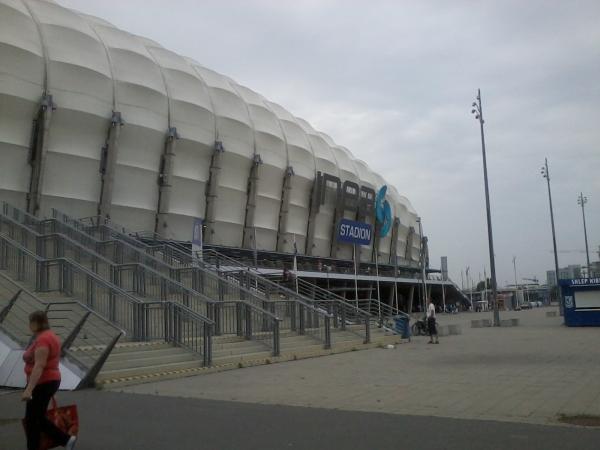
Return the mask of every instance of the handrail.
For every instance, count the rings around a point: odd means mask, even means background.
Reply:
[[[231,261],[232,265],[244,267],[253,272],[253,275],[258,277],[262,282],[270,284],[274,289],[285,292],[288,297],[292,297],[299,302],[305,307],[319,314],[328,315],[331,319],[331,314],[324,310],[317,308],[306,301],[310,301],[313,299],[306,299],[294,291],[284,287],[264,277],[259,273],[255,273],[254,269],[215,251],[211,249],[208,252],[218,256],[220,258]],[[197,267],[199,261],[191,255],[187,255],[177,248],[172,246],[168,243],[162,245],[168,246],[172,257],[174,253],[179,258],[179,262],[186,265],[194,265]],[[101,221],[98,216],[88,217],[93,224],[94,222],[100,226],[104,226],[109,228],[111,232],[118,235],[122,239],[132,240],[133,238],[123,232],[113,229],[110,222],[106,221],[101,225]],[[357,314],[366,317],[372,317],[369,313],[353,306],[340,297],[334,301],[343,301],[344,308],[352,310]],[[66,220],[76,223],[76,220],[61,212],[53,208],[53,217],[61,216]],[[160,246],[151,246],[143,242],[136,240],[140,247],[157,248]],[[240,288],[246,290],[246,293],[252,294],[241,286]],[[167,264],[156,258],[160,263]],[[170,265],[169,269],[176,269]],[[153,236],[159,236],[155,232]]]
[[[68,351],[70,346],[78,336],[83,326],[84,320],[81,320],[69,335],[68,345],[64,345],[68,340],[63,341],[62,352],[74,360],[85,371],[85,375],[83,376],[78,388],[85,387],[91,384],[106,360],[106,358],[114,346],[121,337],[127,335],[126,331],[108,321],[82,303],[74,301],[64,302],[51,302],[43,301],[27,289],[20,285],[4,274],[0,272],[0,278],[17,289],[19,293],[25,293],[29,299],[40,305],[40,309],[49,310],[56,306],[75,305],[84,311],[83,317],[87,318],[91,316],[95,317],[102,323],[113,329],[114,334],[112,335],[104,330],[102,332],[111,337],[105,345],[105,349],[95,361],[92,365],[87,365]]]
[[[123,336],[127,336],[126,330],[111,322],[86,305],[77,301],[74,300],[70,301],[60,301],[44,302],[46,303],[50,303],[55,306],[64,305],[77,305],[92,315],[106,324],[111,326],[111,327],[116,329],[121,332]],[[39,299],[41,302],[43,301]]]
[[[289,296],[293,296],[295,300],[303,304],[307,307],[312,309],[317,310],[314,306],[309,304],[306,300],[311,300],[303,297],[294,291],[270,280],[259,273],[254,271],[255,270],[228,257],[223,257],[231,262],[233,267],[238,267],[244,269],[241,271],[238,269],[224,270],[219,267],[214,267],[217,272],[234,274],[242,272],[245,274],[250,273],[262,283],[266,283],[276,290],[285,292]],[[201,258],[194,259],[191,255],[189,258],[194,260],[196,264],[202,264],[206,267],[207,263],[199,259]],[[224,256],[213,250],[208,253],[220,257]],[[328,312],[320,310],[320,312],[326,313]],[[173,249],[178,251],[178,249]],[[204,253],[205,257],[206,253]]]
[[[169,269],[175,271],[181,269],[177,267],[173,266],[158,258],[145,252],[139,247],[132,245],[127,242],[123,243],[133,249],[136,253],[140,253]],[[205,301],[216,302],[202,293],[187,287],[176,280],[172,280],[172,282],[180,287],[203,297],[207,299]],[[67,220],[76,223],[77,219],[74,219],[56,209],[53,209],[53,215],[57,216],[61,216]],[[113,229],[106,222],[100,226],[105,226],[107,227],[121,238],[133,239],[125,234]],[[243,290],[246,294],[253,295],[252,292],[241,286],[236,286],[236,288]],[[154,246],[150,246],[140,241],[136,241],[146,247],[151,248]],[[151,268],[146,269],[150,270],[158,275],[158,272]],[[137,264],[135,263],[126,263],[121,266],[126,266],[130,264]],[[94,239],[93,237],[86,233],[86,235]],[[267,314],[273,314],[263,310]],[[214,275],[213,271],[208,273]],[[277,318],[274,314],[272,318]],[[96,218],[97,216],[89,216]],[[136,263],[139,264],[146,266],[141,263]],[[257,305],[256,307],[260,309]]]
[[[135,339],[145,340],[149,337],[148,330],[153,334],[149,320],[145,313],[148,303],[141,301],[120,288],[106,281],[84,267],[66,258],[55,258],[49,259],[40,257],[22,246],[17,242],[3,235],[0,235],[0,242],[10,246],[16,250],[18,255],[27,255],[35,264],[35,275],[36,286],[40,281],[39,270],[49,264],[58,263],[62,274],[58,290],[62,292],[64,288],[62,284],[66,276],[64,268],[69,267],[71,271],[83,274],[87,281],[92,280],[96,285],[107,289],[113,302],[112,311],[116,307],[115,297],[126,300],[131,309],[125,313],[124,322],[130,325]],[[165,308],[174,308],[184,311],[189,319],[195,320],[195,324],[204,329],[205,340],[210,344],[214,321],[198,313],[195,313],[181,305],[171,301],[161,301]],[[210,364],[211,348],[205,348],[202,352],[205,364]],[[160,324],[158,328],[160,334],[156,336],[160,339],[169,340],[165,329],[161,331]],[[170,339],[179,345],[184,343],[181,339],[177,340]],[[89,287],[84,296],[88,299]],[[56,302],[56,305],[68,303],[69,302]],[[6,265],[10,261],[7,256]],[[184,333],[189,330],[184,327]],[[100,370],[95,365],[94,370]],[[103,358],[109,356],[104,353]],[[49,305],[55,305],[52,301]],[[165,322],[163,317],[161,323]]]
[[[218,252],[214,249],[204,250],[203,257],[214,255],[216,258],[229,261],[233,267],[240,267],[244,269],[244,272],[248,272],[252,273],[257,277],[261,278],[262,281],[278,289],[295,296],[300,297],[300,294],[291,289],[274,282],[254,268],[246,265]],[[331,300],[337,300],[342,301],[347,304],[348,307],[355,310],[360,314],[370,316],[369,313],[359,309],[350,304],[343,298],[333,294],[334,296],[339,297]],[[312,289],[313,285],[317,290],[329,293],[330,291],[323,290],[323,289],[304,280],[298,279],[299,284],[309,284]],[[303,296],[299,299],[306,304],[306,300],[310,301],[314,300]],[[236,271],[234,268],[232,272]]]
[[[118,264],[97,253],[93,250],[80,244],[80,243],[61,233],[57,233],[41,234],[33,230],[11,218],[4,215],[0,214],[0,224],[2,219],[10,221],[14,225],[27,232],[37,238],[56,237],[71,244],[76,247],[81,251],[92,257],[100,260],[112,269],[116,269],[132,267],[142,268],[144,271],[156,276],[163,280],[167,280],[169,284],[171,284],[191,294],[200,296],[208,303],[214,303],[215,301],[201,293],[192,290],[175,280],[169,278],[152,268],[138,262]],[[65,258],[71,261],[73,261],[69,258]]]
[[[86,275],[91,277],[97,282],[106,288],[114,290],[119,294],[128,298],[128,299],[137,303],[148,303],[130,294],[118,286],[78,263],[77,262],[65,257],[51,258],[44,258],[39,256],[24,247],[21,249],[40,262],[50,262],[61,261],[75,267]],[[198,292],[190,290],[180,283],[169,279],[169,282],[185,290],[189,291],[195,295],[199,295],[205,298],[207,303],[216,303],[215,301]],[[209,318],[197,312],[198,317],[210,324],[214,324],[214,322]],[[154,271],[150,268],[144,267],[145,271],[153,272],[158,276],[164,279],[164,277],[159,273]],[[109,261],[109,263],[115,266],[139,265],[137,263],[133,263],[121,265],[116,265]],[[21,246],[17,242],[5,236],[0,235],[0,238],[5,238]]]
[[[136,252],[140,252],[156,261],[158,263],[172,270],[178,270],[179,268],[170,265],[162,260],[144,252],[138,247],[126,243],[125,244],[134,248]],[[202,293],[189,288],[177,281],[173,280],[174,283],[189,291],[193,292],[194,294],[203,296],[209,301],[215,303],[216,301],[207,297]],[[60,215],[69,220],[74,222],[77,220],[71,218],[65,214],[53,208],[53,215]],[[253,306],[262,312],[271,316],[276,319],[278,318],[271,313],[253,304]],[[245,294],[253,295],[253,293],[242,286],[236,286],[236,288],[242,290]],[[134,239],[125,235],[125,234],[111,228],[111,230],[122,238],[128,237],[130,239]],[[153,248],[140,241],[136,241],[146,247]],[[206,271],[211,275],[215,275],[212,271]],[[104,223],[103,226],[109,227],[108,223]],[[126,266],[129,264],[137,264],[135,263],[127,263],[122,266]],[[91,216],[89,218],[96,218],[99,216]],[[151,272],[155,269],[150,268]]]
[[[292,299],[299,304],[306,308],[317,312],[323,319],[325,328],[324,335],[326,348],[331,345],[331,335],[329,329],[331,319],[333,319],[333,323],[336,328],[339,326],[342,330],[346,330],[346,322],[349,318],[347,312],[352,310],[346,301],[341,302],[334,299],[324,302],[311,298],[273,281],[259,272],[238,262],[227,257],[223,258],[223,264],[231,266],[231,270],[225,270],[225,272],[234,277],[239,274],[239,282],[244,283],[244,277],[250,277],[246,284],[253,285],[257,290],[262,290],[263,294],[268,297],[271,293],[280,294]],[[209,252],[203,255],[202,261],[197,263],[212,266],[212,270],[221,271],[221,254],[211,249]],[[362,318],[365,324],[364,341],[367,344],[370,340],[370,331],[369,327],[370,315],[362,310],[356,310],[355,315]],[[216,258],[216,266],[214,261],[210,260]]]
[[[47,233],[41,233],[40,231],[30,228],[25,224],[18,221],[4,214],[0,214],[0,220],[6,220],[15,226],[34,235],[34,237],[42,238],[57,237],[63,240],[94,258],[98,259],[108,265],[115,265],[115,263],[104,256],[96,252],[96,251],[85,246],[81,243],[62,233],[57,232]]]
[[[85,275],[90,277],[105,287],[115,291],[120,295],[124,296],[133,303],[143,303],[142,301],[131,295],[127,292],[100,277],[96,274],[88,269],[69,259],[63,257],[55,258],[42,258],[12,239],[4,235],[0,235],[0,239],[5,241],[16,247],[21,251],[33,258],[39,263],[58,262],[65,263],[74,267],[85,274]]]
[[[147,258],[151,252],[162,251],[163,260],[153,256],[152,258],[164,267],[167,267],[171,275],[176,273],[179,278],[182,272],[191,270],[199,275],[205,281],[207,276],[211,282],[217,284],[220,296],[222,291],[220,283],[227,283],[223,287],[227,290],[234,288],[240,295],[240,300],[251,305],[255,314],[259,313],[268,320],[282,322],[278,314],[271,312],[259,305],[266,302],[276,309],[275,305],[271,300],[262,298],[256,295],[251,286],[245,286],[241,283],[232,283],[231,279],[199,265],[192,264],[191,257],[182,258],[179,250],[166,245],[152,246],[140,241],[136,241],[137,247],[124,242],[130,249],[132,254],[140,254]],[[97,228],[103,227],[102,235],[108,235],[120,242],[135,239],[119,231],[112,229],[109,223],[104,223],[100,220],[94,219],[90,222]],[[88,235],[93,233],[92,227],[85,226],[78,221],[55,209],[52,215],[73,224],[79,229],[83,229]],[[311,313],[320,314],[323,318],[328,317],[328,313],[305,302],[298,302],[305,309],[304,313]],[[178,267],[166,262],[166,257],[171,261],[177,261],[182,267]],[[199,292],[196,288],[192,286],[192,292]],[[219,302],[224,301],[220,297]],[[218,306],[217,302],[212,306]]]
[[[162,245],[153,246],[141,241],[137,241],[140,247],[151,249],[167,249],[169,258],[174,258],[187,269],[201,270],[212,275],[216,273],[217,276],[220,280],[225,273],[221,271],[206,270],[205,265],[202,264],[190,254],[186,254],[168,242]],[[260,276],[260,282],[270,283],[273,291],[277,290],[282,291],[290,298],[309,312],[312,312],[322,317],[326,324],[328,319],[334,318],[332,314],[322,308],[318,308],[308,302],[302,297],[295,292],[284,288],[276,283],[269,282],[271,281]],[[240,280],[235,280],[238,282],[237,287],[246,295],[254,295],[250,288],[244,287]],[[113,233],[123,238],[133,239],[119,230],[112,229]],[[326,332],[324,338],[327,349],[331,344],[331,339]],[[55,217],[59,215],[67,216],[56,210],[52,213]],[[103,226],[110,228],[110,223],[105,222]],[[266,298],[266,302],[273,302],[273,300]],[[231,283],[227,276],[226,282]]]

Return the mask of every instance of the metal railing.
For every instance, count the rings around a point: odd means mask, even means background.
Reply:
[[[202,345],[193,348],[202,357],[204,364],[211,365],[211,351],[205,351],[204,337],[207,333],[209,346],[214,322],[186,307],[169,301],[158,302],[163,306],[152,308],[144,302],[102,278],[85,267],[64,257],[49,259],[40,257],[5,235],[0,235],[0,269],[6,270],[15,279],[34,287],[37,292],[58,292],[67,297],[75,299],[110,322],[127,331],[132,340],[142,341],[163,340],[179,346],[188,347],[191,337],[198,338],[198,330],[202,330],[201,337]],[[168,330],[177,327],[187,333],[168,334]],[[182,328],[181,324],[177,325],[173,320],[181,321],[185,320],[187,328]],[[169,311],[178,311],[178,315],[169,315]]]
[[[293,317],[297,320],[296,325],[300,334],[308,334],[325,342],[326,349],[332,345],[331,327],[345,329],[350,317],[346,317],[346,313],[352,306],[336,299],[325,302],[318,301],[294,290],[294,286],[288,287],[275,282],[264,276],[259,272],[213,250],[204,251],[201,259],[197,258],[198,263],[228,278],[233,282],[247,287],[267,299],[272,299],[276,302],[281,299],[286,299],[295,303]],[[361,311],[358,314],[365,324],[364,341],[369,343],[370,333],[368,319],[369,315]]]
[[[329,290],[310,282],[300,278],[291,278],[287,281],[283,280],[283,275],[275,274],[265,275],[261,274],[258,270],[250,266],[246,266],[243,262],[238,261],[221,254],[213,249],[208,249],[203,252],[203,258],[204,262],[216,266],[227,266],[235,272],[237,270],[242,270],[246,273],[252,273],[257,276],[279,285],[283,284],[287,286],[287,290],[295,291],[297,289],[299,294],[305,299],[309,301],[313,301],[324,307],[330,303],[339,304],[344,304],[344,310],[337,313],[341,316],[343,313],[346,320],[355,321],[362,321],[362,316],[367,314],[372,322],[377,321],[381,325],[385,319],[395,316],[401,316],[408,317],[408,314],[397,308],[375,299],[360,300],[357,302],[346,299]]]
[[[261,295],[251,283],[242,283],[231,274],[224,271],[213,271],[200,262],[173,246],[163,243],[156,245],[150,245],[132,238],[123,231],[113,229],[112,225],[95,217],[88,218],[89,226],[58,211],[54,209],[53,216],[91,235],[123,241],[128,248],[128,254],[135,255],[134,259],[153,258],[156,265],[168,270],[171,276],[189,289],[218,300],[214,306],[217,312],[219,308],[229,311],[224,322],[224,326],[231,326],[231,309],[218,303],[241,301],[251,304],[254,310],[247,313],[243,323],[252,318],[253,325],[245,328],[253,331],[252,339],[266,339],[265,332],[273,332],[287,329],[302,334],[308,334],[323,342],[326,348],[331,347],[330,316],[325,310],[316,308],[293,296],[281,297],[274,299]],[[221,317],[215,315],[215,321],[217,325],[216,334],[231,332],[232,328],[220,329]],[[279,347],[278,337],[273,342],[273,348]],[[261,334],[254,333],[257,329],[262,330]],[[269,326],[264,325],[266,320],[271,322]],[[240,321],[236,318],[236,325]],[[262,324],[254,323],[258,321]]]
[[[95,379],[118,340],[125,335],[125,331],[114,325],[86,306],[77,301],[63,302],[44,302],[27,290],[17,284],[0,272],[0,328],[19,344],[25,347],[30,342],[29,329],[29,314],[37,310],[45,310],[53,330],[62,340],[61,354],[82,370],[83,376],[77,388],[87,387],[93,385]]]
[[[175,263],[179,268],[175,269],[176,275],[184,284],[191,285],[196,289],[208,289],[215,294],[220,301],[230,300],[232,292],[243,300],[252,302],[280,317],[283,329],[287,329],[302,335],[308,335],[322,342],[325,348],[332,348],[331,329],[332,315],[326,309],[315,306],[294,292],[284,288],[262,277],[244,270],[236,270],[231,268],[240,265],[234,261],[221,268],[215,266],[209,261],[204,261],[184,252],[175,246],[163,242],[162,245],[150,245],[151,251],[167,260]],[[216,280],[218,285],[213,285]]]
[[[41,221],[9,205],[4,205],[4,212],[36,227],[64,233],[93,249],[100,249],[105,257],[113,260],[111,282],[142,299],[168,301],[179,304],[213,320],[215,324],[214,331],[215,335],[228,334],[236,334],[247,339],[252,339],[263,343],[270,348],[276,357],[280,353],[279,333],[281,320],[263,300],[240,287],[228,284],[211,272],[197,268],[191,275],[187,267],[176,267],[170,265],[153,255],[158,249],[151,249],[149,253],[131,244],[130,239],[120,240],[123,236],[117,231],[103,225],[90,227],[86,226],[64,214],[54,210],[53,214],[62,220],[55,218]],[[248,303],[246,307],[242,304],[236,307],[236,303]],[[99,234],[102,239],[109,239],[105,241],[95,238]],[[121,264],[113,264],[115,260]],[[65,219],[68,223],[60,222]]]

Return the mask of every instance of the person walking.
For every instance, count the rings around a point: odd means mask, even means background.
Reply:
[[[432,299],[430,297],[427,310],[427,322],[428,330],[430,338],[429,344],[439,344],[439,340],[437,331],[436,320],[436,311],[435,306]],[[433,340],[435,336],[435,341]]]
[[[35,337],[23,355],[27,385],[22,395],[22,400],[26,401],[25,428],[28,450],[39,450],[42,432],[51,438],[53,442],[70,450],[74,449],[76,441],[76,436],[70,436],[58,428],[45,416],[50,400],[58,390],[61,380],[59,365],[61,350],[60,340],[50,328],[47,315],[44,311],[37,311],[30,314],[29,319],[29,327]]]

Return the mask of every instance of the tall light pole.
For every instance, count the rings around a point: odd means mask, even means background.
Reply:
[[[558,256],[556,240],[555,230],[552,201],[550,183],[550,177],[547,158],[545,158],[545,165],[541,169],[541,174],[547,181],[548,192],[551,223],[553,242],[554,255],[555,265],[555,276],[556,284],[558,291],[558,299],[559,305],[560,315],[564,314],[563,304],[560,285],[559,282],[559,271]]]
[[[561,317],[564,313],[561,290],[559,281],[560,277],[560,270],[558,267],[558,251],[556,248],[556,232],[554,228],[554,211],[552,207],[552,192],[550,189],[550,172],[548,169],[548,158],[544,158],[544,164],[541,169],[542,177],[544,177],[548,183],[548,202],[550,205],[550,222],[552,225],[552,244],[554,247],[554,272],[556,280],[556,287],[558,290],[558,307],[560,311]]]
[[[426,276],[424,247],[422,221],[420,217],[418,217],[417,220],[419,227],[420,246],[421,260],[421,273],[422,277],[423,293],[422,302],[423,312],[426,312],[427,304],[427,293]]]
[[[587,277],[590,278],[590,268],[591,270],[589,255],[588,240],[587,235],[585,215],[585,205],[587,202],[587,197],[584,197],[581,192],[578,198],[578,203],[582,209],[582,213],[584,229],[584,234],[586,251],[587,267]]]
[[[490,260],[493,313],[493,326],[500,326],[500,320],[497,299],[497,288],[496,277],[495,260],[493,244],[493,235],[492,228],[488,181],[487,167],[484,132],[484,120],[483,115],[480,89],[478,89],[478,93],[476,99],[477,101],[472,104],[473,108],[471,113],[475,114],[475,118],[479,121],[480,127],[482,150],[485,191],[487,217],[488,237]]]
[[[518,284],[517,277],[516,260],[516,256],[513,256],[513,265],[514,271],[515,287],[514,304],[514,308],[518,307],[519,306],[518,293]]]

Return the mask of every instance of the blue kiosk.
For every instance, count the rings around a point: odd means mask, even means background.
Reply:
[[[560,280],[564,304],[564,315],[565,325],[570,326],[600,326],[600,278],[584,278],[580,279]]]

